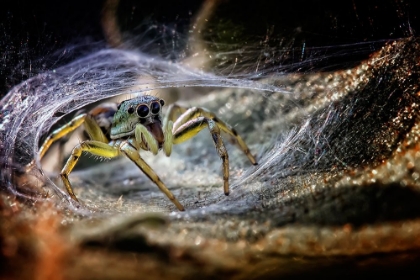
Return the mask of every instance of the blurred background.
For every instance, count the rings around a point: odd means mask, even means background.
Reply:
[[[330,70],[352,66],[378,48],[387,40],[415,35],[420,26],[418,16],[419,6],[418,1],[389,0],[383,1],[361,1],[355,0],[333,1],[317,0],[307,1],[301,0],[284,2],[264,0],[243,2],[238,0],[180,1],[97,0],[87,1],[76,0],[60,2],[49,0],[3,0],[0,4],[0,97],[14,85],[36,74],[65,64],[93,50],[109,46],[131,48],[178,61],[194,54],[190,34],[196,32],[204,40],[208,51],[227,53],[246,46],[248,51],[243,58],[249,61],[263,57],[266,65],[277,71],[306,71],[316,69]],[[228,61],[218,58],[217,65],[221,74],[231,71]],[[244,68],[249,73],[252,68]]]

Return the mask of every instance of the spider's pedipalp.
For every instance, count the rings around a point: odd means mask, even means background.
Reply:
[[[135,136],[136,142],[146,150],[148,150],[154,154],[156,156],[159,150],[158,142],[157,141],[151,132],[144,126],[140,124],[137,124],[135,130]]]
[[[172,152],[173,140],[173,123],[171,120],[165,123],[164,124],[164,141],[163,148],[165,155],[169,157],[170,156]]]

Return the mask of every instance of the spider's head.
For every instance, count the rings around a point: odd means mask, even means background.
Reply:
[[[164,140],[162,125],[161,111],[164,104],[164,100],[154,96],[144,95],[139,97],[123,101],[118,105],[118,109],[114,116],[111,132],[111,139],[116,139],[127,136],[133,135],[136,125],[140,123],[146,127],[152,134],[159,144],[163,144]]]

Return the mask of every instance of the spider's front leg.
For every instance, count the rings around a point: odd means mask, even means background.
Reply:
[[[176,206],[180,211],[184,211],[183,205],[179,202],[168,188],[164,184],[153,170],[141,157],[138,150],[130,143],[127,141],[125,141],[120,144],[119,148],[121,151],[123,153],[141,169],[148,178],[156,184],[159,188]]]
[[[68,176],[71,172],[76,164],[81,155],[83,151],[99,156],[104,157],[111,158],[115,157],[119,155],[119,150],[114,147],[99,141],[95,141],[89,140],[80,143],[74,148],[68,160],[62,170],[60,174],[65,187],[70,196],[76,201],[78,201],[73,191],[72,187],[68,178]]]

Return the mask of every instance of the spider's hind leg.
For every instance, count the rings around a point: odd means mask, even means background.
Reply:
[[[214,120],[204,117],[198,117],[187,122],[181,126],[174,132],[174,136],[173,143],[178,144],[188,140],[195,136],[199,132],[206,127],[208,127],[217,152],[222,160],[223,169],[224,191],[225,195],[229,195],[229,161],[228,154],[223,142],[218,125],[216,124]]]
[[[248,147],[242,138],[237,132],[236,130],[226,123],[220,119],[213,113],[203,108],[195,107],[188,109],[177,105],[174,107],[174,111],[179,110],[177,111],[182,113],[176,121],[174,122],[173,129],[174,132],[190,120],[195,119],[199,117],[204,117],[213,120],[222,131],[226,133],[234,139],[237,145],[243,152],[247,156],[249,160],[253,165],[257,165],[257,162],[255,158],[250,152]],[[172,113],[171,116],[174,117],[176,113]]]
[[[237,145],[244,153],[252,164],[256,166],[257,162],[246,144],[236,131],[236,130],[226,123],[221,120],[213,113],[203,108],[195,107],[188,109],[175,105],[169,109],[168,118],[176,118],[176,112],[181,113],[181,114],[176,120],[173,125],[173,144],[177,144],[186,141],[194,136],[207,126],[210,131],[211,135],[217,151],[223,162],[223,164],[224,194],[229,195],[229,162],[228,155],[221,136],[220,131],[224,132],[231,136],[235,141]]]
[[[39,150],[39,159],[41,160],[49,149],[50,147],[53,143],[67,135],[76,129],[81,125],[84,123],[87,114],[81,114],[74,118],[69,122],[55,130],[45,139]],[[26,169],[29,170],[33,167],[35,163],[35,159],[33,159],[28,165],[27,163]],[[64,143],[60,143],[60,148],[64,147]],[[61,154],[60,157],[62,156]]]
[[[87,114],[83,114],[76,117],[61,127],[55,130],[47,137],[42,145],[39,150],[39,156],[41,160],[45,154],[52,144],[56,141],[60,139],[73,131],[81,125],[82,125],[85,119],[86,115]]]
[[[104,133],[101,126],[97,122],[94,118],[101,117],[104,113],[113,114],[113,109],[105,106],[98,106],[88,113],[80,113],[75,117],[67,123],[60,127],[56,129],[45,139],[38,152],[40,161],[42,159],[53,143],[57,142],[59,143],[58,158],[57,162],[61,163],[63,158],[63,151],[66,140],[67,142],[66,135],[67,136],[83,124],[86,132],[91,140],[99,141],[104,143],[108,143],[109,141],[107,137]],[[30,170],[35,164],[35,158],[26,166],[26,170]]]

